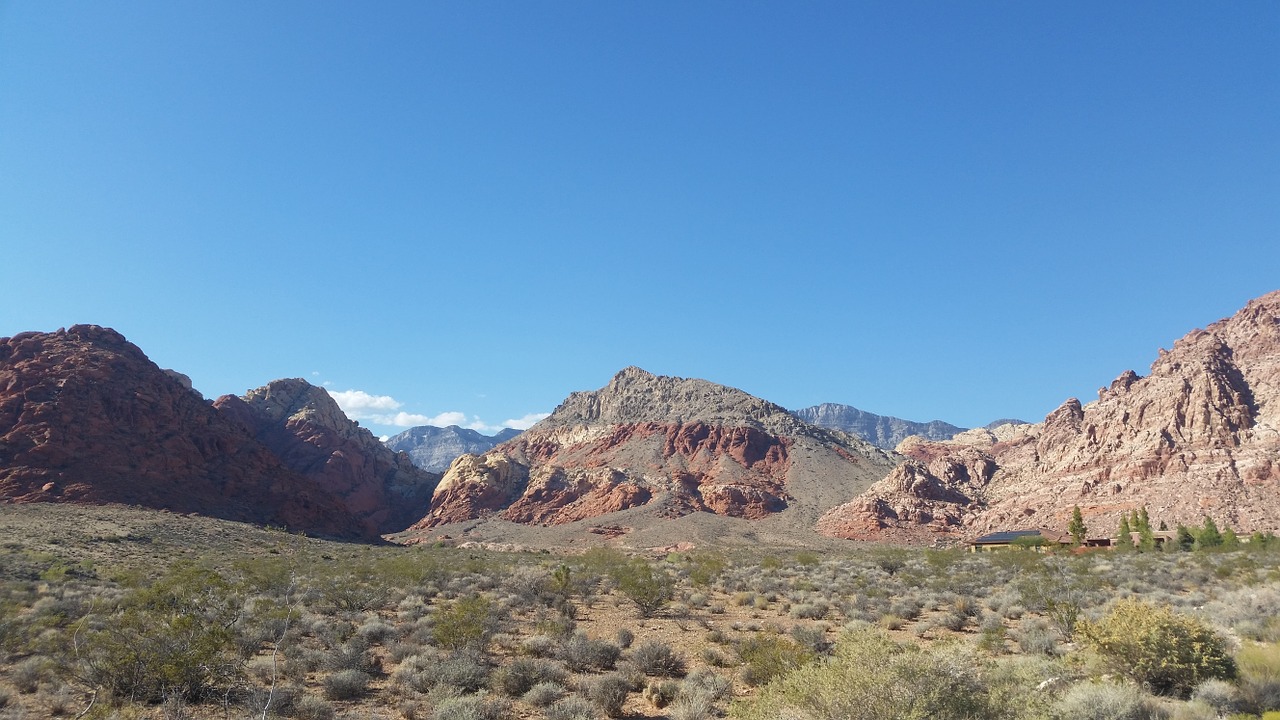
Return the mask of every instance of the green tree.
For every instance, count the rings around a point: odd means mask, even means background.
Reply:
[[[1096,622],[1081,619],[1077,625],[1078,635],[1107,662],[1113,671],[1150,687],[1154,693],[1184,697],[1199,683],[1212,678],[1232,679],[1236,673],[1236,667],[1223,639],[1206,624],[1196,618],[1179,613],[1166,606],[1156,606],[1131,598],[1119,600],[1104,617]]]
[[[1188,528],[1180,524],[1177,527],[1174,543],[1172,547],[1177,550],[1184,551],[1188,551],[1192,550],[1196,542],[1196,538]]]
[[[1233,529],[1229,527],[1222,530],[1222,547],[1225,549],[1236,549],[1240,547],[1240,541],[1237,535]]]
[[[1083,545],[1087,537],[1088,529],[1083,519],[1081,511],[1078,505],[1073,507],[1071,519],[1068,525],[1068,531],[1073,539],[1073,543],[1077,546]]]
[[[1197,549],[1208,549],[1220,547],[1223,543],[1223,537],[1212,518],[1206,515],[1204,519],[1204,522],[1195,537],[1195,544]]]
[[[1117,532],[1117,549],[1122,550],[1130,550],[1134,548],[1131,534],[1132,530],[1128,515],[1122,512],[1119,526]]]

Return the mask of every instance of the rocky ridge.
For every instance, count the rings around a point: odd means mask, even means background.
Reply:
[[[883,416],[861,410],[852,406],[834,403],[825,403],[793,411],[794,415],[804,421],[818,426],[841,430],[890,451],[909,436],[917,436],[932,440],[947,440],[966,429],[942,421],[916,422],[889,416]]]
[[[270,525],[339,537],[359,537],[358,527],[341,502],[286,466],[238,422],[210,406],[182,374],[162,370],[115,330],[92,325],[78,325],[51,333],[30,332],[0,339],[0,501],[17,503],[43,501],[129,504]]]
[[[407,454],[393,451],[378,440],[372,433],[348,418],[326,390],[299,379],[279,379],[240,396],[226,395],[216,400],[213,406],[250,428],[257,439],[274,452],[288,468],[309,479],[318,488],[341,499],[349,512],[357,519],[366,535],[378,535],[403,530],[426,514],[431,496],[441,476],[415,467]]]
[[[1080,506],[1088,524],[1103,533],[1114,531],[1121,513],[1146,505],[1154,522],[1197,524],[1207,515],[1242,532],[1277,529],[1280,516],[1280,294],[1279,290],[1252,301],[1231,317],[1185,335],[1155,360],[1146,378],[1128,370],[1098,392],[1098,400],[1085,404],[1072,397],[1038,424],[971,430],[947,441],[907,440],[897,449],[909,459],[855,500],[828,512],[819,522],[819,531],[835,537],[921,540],[942,537],[967,537],[993,530],[1035,527],[1064,528],[1073,506]]]
[[[654,509],[667,518],[701,512],[756,520],[796,506],[809,509],[830,507],[839,493],[865,485],[893,465],[887,454],[853,437],[805,423],[778,406],[740,391],[702,380],[656,376],[635,367],[622,370],[602,390],[572,393],[550,416],[516,438],[481,456],[465,455],[454,462],[436,490],[430,514],[416,527],[425,528],[489,516],[518,523],[557,525],[640,507]],[[820,466],[827,486],[808,480]]]
[[[484,453],[496,446],[519,435],[521,431],[506,427],[492,436],[483,434],[477,431],[452,425],[447,427],[425,426],[413,427],[386,440],[384,444],[393,451],[406,452],[416,466],[429,472],[442,473],[461,455]]]

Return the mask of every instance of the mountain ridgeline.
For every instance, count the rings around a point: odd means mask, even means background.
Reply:
[[[952,438],[966,429],[938,420],[923,423],[900,419],[895,417],[877,415],[845,404],[824,403],[792,412],[796,417],[814,425],[841,430],[870,442],[881,448],[891,450],[909,436],[919,436],[932,440],[944,440]]]
[[[406,453],[416,466],[430,472],[443,473],[457,457],[466,454],[482,454],[496,446],[519,435],[521,430],[506,428],[491,436],[472,430],[452,425],[447,427],[425,426],[414,427],[391,437],[384,442],[393,451]]]

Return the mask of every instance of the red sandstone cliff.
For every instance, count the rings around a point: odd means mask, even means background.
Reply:
[[[1158,356],[1146,378],[1127,370],[1086,405],[1071,398],[1039,424],[970,431],[945,442],[906,440],[898,449],[910,459],[856,499],[827,513],[818,524],[821,532],[838,537],[920,539],[943,536],[965,537],[996,529],[1035,527],[1065,528],[1073,506],[1080,505],[1088,524],[1105,533],[1115,529],[1121,512],[1146,505],[1153,520],[1198,525],[1206,514],[1240,531],[1280,529],[1280,294],[1279,290],[1252,301],[1232,317],[1188,334]]]
[[[336,499],[288,468],[239,424],[213,409],[179,374],[162,370],[117,332],[93,325],[79,325],[52,333],[24,333],[0,340],[0,502],[64,501],[131,504],[242,521],[286,526],[290,529],[340,537],[360,536],[358,525]]]

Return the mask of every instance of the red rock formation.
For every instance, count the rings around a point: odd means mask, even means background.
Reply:
[[[359,536],[357,526],[339,502],[287,468],[241,426],[214,410],[176,374],[161,370],[118,332],[97,326],[79,325],[52,333],[25,333],[0,340],[0,502],[66,501],[128,504],[202,514],[233,520],[280,525],[310,533],[346,537]]]
[[[304,476],[325,492],[339,497],[349,512],[361,522],[365,533],[375,535],[403,530],[426,513],[439,476],[414,467],[406,454],[392,452],[368,431],[349,419],[325,390],[300,379],[275,380],[241,397],[226,395],[215,401],[214,406],[247,427],[292,470]]]
[[[1099,392],[1097,401],[1084,405],[1071,398],[1037,425],[970,431],[943,443],[904,442],[901,452],[921,459],[906,463],[852,502],[828,512],[819,523],[820,531],[838,537],[927,537],[939,532],[965,537],[996,529],[1035,527],[1065,528],[1073,506],[1079,505],[1096,531],[1112,532],[1121,513],[1145,505],[1154,521],[1199,525],[1205,514],[1240,531],[1280,529],[1280,294],[1279,290],[1252,301],[1232,317],[1188,334],[1158,356],[1146,378],[1128,370]],[[966,467],[967,474],[935,472],[937,462]]]
[[[755,519],[785,510],[794,499],[793,476],[832,475],[859,486],[888,466],[886,457],[868,444],[800,422],[781,408],[738,391],[704,381],[659,377],[629,367],[598,392],[573,394],[548,419],[483,456],[462,456],[449,470],[437,489],[430,512],[417,527],[423,528],[490,515],[519,523],[562,524],[656,503],[664,516],[701,512]],[[806,448],[799,469],[792,448],[799,442]]]

